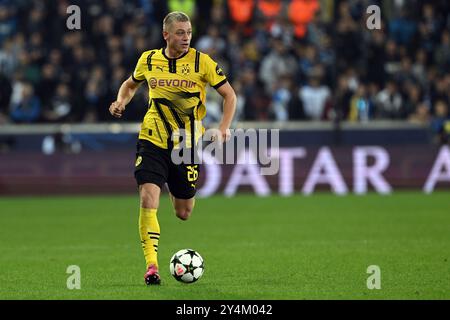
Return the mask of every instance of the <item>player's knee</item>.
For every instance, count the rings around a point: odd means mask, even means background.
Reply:
[[[141,207],[144,208],[158,208],[159,204],[159,201],[158,197],[154,196],[150,191],[143,189],[142,191],[141,189],[140,197]]]
[[[191,207],[182,207],[178,208],[175,208],[176,216],[182,220],[188,220],[191,215],[193,208]]]

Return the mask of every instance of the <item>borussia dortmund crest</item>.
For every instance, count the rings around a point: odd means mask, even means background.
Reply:
[[[188,75],[190,72],[190,68],[189,64],[184,64],[180,67],[182,67],[181,70],[182,74],[184,75]]]

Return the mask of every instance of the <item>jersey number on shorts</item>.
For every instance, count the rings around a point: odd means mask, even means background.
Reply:
[[[187,178],[189,182],[193,182],[197,181],[198,175],[198,171],[197,169],[198,165],[194,165],[192,166],[186,166],[187,170]]]

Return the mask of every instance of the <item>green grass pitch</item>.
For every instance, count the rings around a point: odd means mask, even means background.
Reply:
[[[450,194],[443,192],[427,195],[417,192],[402,192],[387,196],[375,195],[341,197],[323,193],[307,197],[302,196],[257,198],[251,195],[240,195],[233,198],[217,197],[198,199],[192,218],[186,222],[176,218],[167,197],[162,197],[158,215],[161,228],[159,255],[162,283],[159,287],[148,287],[143,284],[144,262],[138,234],[138,196],[116,196],[0,198],[0,299],[237,299],[450,299]],[[169,273],[169,260],[172,254],[183,247],[198,250],[205,260],[205,273],[198,282],[191,284],[178,283]],[[69,290],[66,286],[68,265],[78,265],[81,269],[81,290]],[[366,285],[369,265],[378,265],[381,271],[381,289],[369,290]]]

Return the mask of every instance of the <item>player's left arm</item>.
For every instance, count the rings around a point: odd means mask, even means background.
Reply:
[[[225,141],[229,140],[230,136],[231,136],[229,128],[230,128],[236,107],[236,95],[233,88],[228,81],[223,71],[213,59],[207,54],[201,54],[200,64],[202,65],[201,69],[204,70],[204,77],[207,83],[213,87],[223,98],[223,114],[219,126],[217,134],[213,134],[213,140],[218,135],[219,140]]]
[[[230,131],[229,129],[231,125],[236,108],[236,100],[237,100],[235,92],[229,82],[226,82],[220,86],[216,91],[224,98],[223,105],[223,113],[221,121],[219,125],[219,130],[221,135],[222,141],[228,141],[230,138]]]

